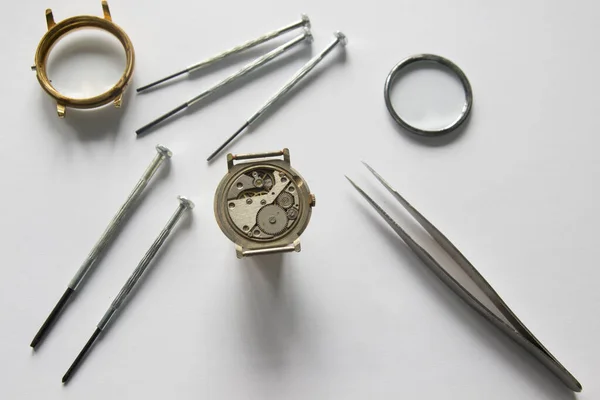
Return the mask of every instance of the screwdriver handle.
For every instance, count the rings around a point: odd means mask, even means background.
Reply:
[[[193,105],[199,101],[215,93],[232,82],[250,73],[265,64],[269,62],[304,40],[311,42],[312,40],[312,35],[306,27],[304,32],[296,37],[246,65],[239,71],[229,76],[205,91],[186,102],[188,107]]]
[[[295,29],[302,27],[310,28],[310,21],[307,15],[302,14],[300,20],[286,26],[270,32],[251,40],[227,50],[208,59],[187,67],[186,71],[190,73],[215,63],[229,56],[236,54],[254,47]]]
[[[193,207],[193,203],[185,198],[180,197],[180,204],[175,212],[169,220],[167,224],[160,233],[137,266],[120,291],[106,312],[97,326],[98,329],[103,330],[108,324],[112,318],[122,305],[145,271],[154,257],[162,246],[185,211]]]
[[[101,236],[68,285],[69,288],[75,291],[88,272],[96,262],[98,258],[112,241],[126,217],[136,204],[139,198],[147,186],[150,180],[165,160],[171,158],[171,151],[163,146],[156,146],[157,153],[151,163],[147,168],[138,182],[123,204],[114,216]]]
[[[262,106],[252,117],[247,120],[248,125],[252,124],[258,119],[275,103],[286,94],[308,74],[312,70],[339,44],[346,45],[346,36],[340,32],[336,32],[336,39],[320,53],[307,62],[302,68],[295,73],[285,85]]]

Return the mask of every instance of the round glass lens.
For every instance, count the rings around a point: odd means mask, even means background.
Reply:
[[[390,89],[390,99],[393,107],[397,114],[407,123],[418,129],[427,130],[439,130],[454,124],[461,116],[466,104],[465,92],[459,78],[448,68],[435,62],[421,61],[408,65],[396,75]]]

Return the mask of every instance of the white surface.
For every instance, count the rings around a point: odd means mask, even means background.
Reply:
[[[110,2],[114,21],[124,27],[135,45],[137,60],[133,88],[296,19],[301,12],[311,15],[316,53],[331,41],[333,30],[342,29],[349,37],[346,57],[332,56],[281,107],[228,149],[237,153],[290,147],[293,164],[306,179],[318,199],[311,223],[302,238],[303,252],[280,258],[236,260],[233,246],[215,224],[212,205],[214,189],[226,170],[224,158],[207,167],[205,157],[263,103],[310,56],[305,49],[247,80],[234,91],[136,141],[133,130],[239,68],[250,55],[239,57],[238,62],[140,97],[130,90],[122,110],[110,108],[88,113],[70,110],[66,120],[58,120],[52,100],[42,92],[30,68],[38,41],[45,31],[44,9],[51,6],[57,20],[80,14],[101,15],[100,1],[11,1],[3,6],[2,116],[3,128],[2,265],[0,269],[0,398],[5,399],[483,399],[569,399],[574,397],[546,370],[470,310],[419,263],[343,179],[348,173],[405,221],[397,206],[359,163],[363,158],[377,169],[458,245],[528,326],[585,387],[580,399],[600,398],[600,302],[597,233],[599,218],[597,104],[598,83],[598,2],[520,1],[401,1],[382,3],[252,1],[248,2]],[[386,74],[399,59],[420,52],[438,53],[455,61],[469,76],[476,96],[472,118],[464,134],[444,145],[422,143],[395,127],[385,108],[381,92]],[[163,143],[174,151],[171,167],[157,179],[109,252],[35,355],[28,345],[69,281],[154,154],[154,144]],[[67,387],[59,382],[117,292],[174,209],[178,193],[196,201],[193,220],[175,233],[127,307],[98,343]]]

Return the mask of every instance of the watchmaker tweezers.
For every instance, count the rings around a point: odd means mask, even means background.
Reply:
[[[403,241],[434,274],[467,304],[511,339],[530,353],[559,378],[567,387],[575,392],[580,392],[582,387],[575,377],[550,353],[516,316],[486,280],[456,247],[432,224],[396,191],[374,170],[368,165],[364,163],[369,170],[385,187],[395,198],[462,269],[484,293],[509,323],[505,322],[484,305],[470,292],[456,280],[422,247],[369,196],[351,180],[347,178],[355,188],[384,219]]]

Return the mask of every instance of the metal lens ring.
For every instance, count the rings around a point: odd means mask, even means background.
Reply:
[[[431,54],[419,54],[408,58],[395,65],[388,75],[384,87],[384,98],[388,111],[397,124],[410,132],[420,136],[431,137],[439,136],[447,134],[455,130],[463,124],[469,118],[473,103],[473,96],[471,84],[462,70],[455,64],[451,61],[443,57]],[[439,64],[450,70],[460,81],[464,91],[465,99],[465,103],[460,114],[456,120],[449,125],[439,129],[422,129],[410,124],[397,113],[392,104],[390,92],[397,76],[410,65],[420,62],[431,62]]]
[[[59,118],[65,117],[66,107],[85,109],[100,107],[112,102],[117,107],[121,107],[122,94],[132,78],[135,59],[133,46],[128,36],[120,27],[113,23],[106,0],[102,2],[104,18],[84,15],[68,18],[56,24],[51,9],[46,10],[46,19],[48,30],[41,40],[37,48],[35,56],[35,65],[31,68],[36,71],[38,81],[45,92],[57,101],[57,110]],[[87,98],[74,98],[63,95],[53,87],[47,75],[46,64],[52,47],[65,35],[81,28],[93,28],[103,30],[111,34],[117,38],[124,48],[126,57],[126,68],[118,82],[109,90],[96,96]]]

